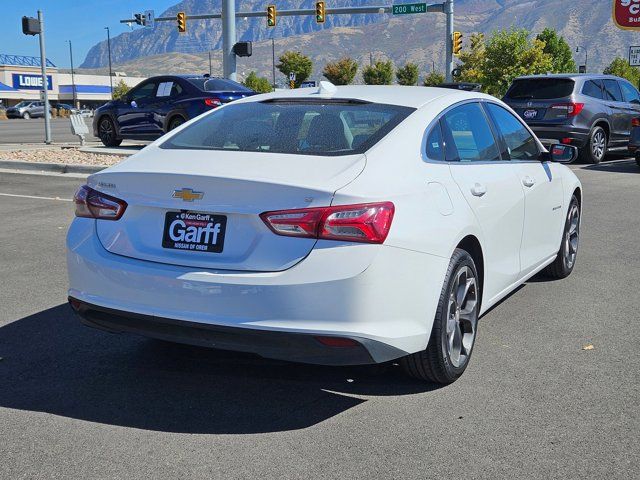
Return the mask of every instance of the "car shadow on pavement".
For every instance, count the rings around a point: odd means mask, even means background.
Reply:
[[[431,391],[439,387],[410,379],[394,364],[364,367],[319,367],[267,360],[251,355],[161,342],[130,335],[114,335],[82,326],[66,303],[16,321],[0,328],[0,407],[43,412],[93,422],[165,432],[235,434],[283,431],[309,427],[355,407],[367,400],[352,395],[373,396],[407,395]]]
[[[626,161],[606,162],[598,164],[585,166],[584,169],[592,171],[598,171],[620,173],[631,173],[640,174],[640,166],[636,163],[635,159],[631,159]]]

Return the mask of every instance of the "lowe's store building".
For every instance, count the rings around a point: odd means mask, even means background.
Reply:
[[[47,88],[50,103],[54,105],[58,103],[73,104],[75,88],[76,107],[83,107],[94,108],[110,100],[111,96],[110,80],[108,75],[95,75],[75,74],[72,79],[71,73],[59,73],[57,67],[47,58]],[[24,100],[40,100],[43,86],[39,57],[35,57],[0,54],[0,105],[7,107],[12,106]],[[122,79],[128,86],[132,87],[145,79],[140,77],[128,77],[121,74],[113,77],[114,88]]]

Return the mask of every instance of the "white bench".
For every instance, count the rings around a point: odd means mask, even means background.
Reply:
[[[84,146],[85,140],[85,136],[88,135],[89,131],[88,127],[85,122],[84,117],[80,114],[71,114],[70,117],[71,130],[72,134],[77,135],[80,140],[81,146]]]

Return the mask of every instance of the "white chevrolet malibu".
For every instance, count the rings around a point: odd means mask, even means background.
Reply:
[[[582,188],[576,176],[561,163],[574,160],[576,148],[558,145],[547,151],[531,131],[501,100],[483,94],[424,87],[356,86],[336,87],[323,81],[320,88],[271,93],[239,100],[192,120],[121,163],[89,177],[75,195],[76,215],[67,235],[70,303],[85,324],[112,332],[128,332],[178,342],[256,353],[264,357],[327,365],[375,364],[398,359],[412,376],[441,383],[454,382],[467,367],[477,335],[478,317],[539,271],[556,278],[568,277],[576,263],[581,219]]]

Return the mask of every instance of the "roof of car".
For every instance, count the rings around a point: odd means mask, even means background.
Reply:
[[[310,98],[308,99],[329,98],[335,100],[353,100],[418,108],[439,98],[448,97],[452,103],[469,99],[485,98],[495,100],[495,98],[482,93],[433,87],[403,86],[392,85],[388,86],[355,85],[337,86],[335,92],[328,94],[320,94],[318,87],[301,88],[290,90],[282,90],[270,93],[252,96],[237,102],[254,101],[262,101],[272,99]]]
[[[563,74],[547,74],[529,75],[518,77],[514,80],[529,79],[553,78],[568,79],[572,79],[597,78],[607,78],[618,79],[619,77],[611,75],[604,74],[576,73],[567,73]]]

